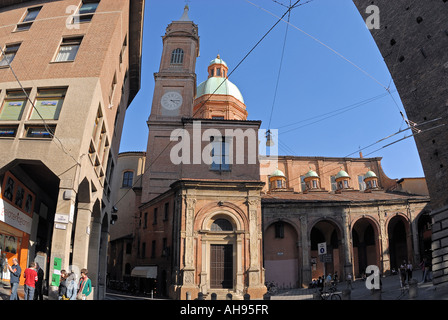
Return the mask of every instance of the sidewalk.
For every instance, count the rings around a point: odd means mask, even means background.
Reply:
[[[409,298],[409,289],[407,286],[403,289],[401,288],[398,274],[381,278],[382,284],[381,294],[378,290],[374,295],[371,290],[367,289],[364,281],[360,279],[353,282],[350,294],[350,300],[433,300],[448,300],[448,285],[443,287],[436,287],[430,282],[423,283],[418,281],[417,297],[413,298]],[[313,293],[318,289],[286,289],[279,292],[279,293],[271,297],[272,300],[313,300]],[[413,272],[413,279],[420,281],[422,277],[422,272],[418,270]],[[342,297],[342,290],[346,289],[346,283],[344,282],[338,283],[339,293]]]
[[[9,300],[11,291],[9,281],[7,283],[6,281],[4,282],[0,281],[0,300]],[[18,291],[18,295],[20,300],[24,300],[24,288],[23,286],[19,286]],[[48,300],[48,297],[44,295],[43,298],[44,300]]]

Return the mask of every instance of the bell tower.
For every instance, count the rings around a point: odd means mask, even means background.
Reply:
[[[173,21],[167,26],[165,34],[162,38],[163,42],[163,48],[159,71],[154,74],[155,84],[150,116],[147,122],[149,128],[146,163],[150,166],[143,180],[142,201],[148,201],[169,189],[170,184],[179,179],[181,172],[181,166],[173,164],[170,160],[170,152],[172,145],[170,138],[171,132],[176,129],[182,128],[182,118],[191,118],[193,110],[193,100],[196,93],[196,76],[195,72],[196,60],[199,54],[199,43],[198,28],[188,16],[189,7],[185,6],[183,14],[179,20]]]
[[[196,76],[195,72],[196,60],[199,55],[199,44],[198,27],[188,18],[188,6],[185,6],[183,15],[180,19],[169,24],[163,37],[163,50],[159,70],[160,71],[154,74],[155,84],[152,106],[149,122],[160,120],[169,121],[192,116],[192,106],[196,88]]]

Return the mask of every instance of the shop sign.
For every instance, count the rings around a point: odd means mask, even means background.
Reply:
[[[26,233],[31,234],[32,218],[23,212],[2,199],[0,197],[0,221],[4,222],[9,225]]]

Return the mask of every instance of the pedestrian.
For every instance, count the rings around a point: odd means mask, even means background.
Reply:
[[[430,263],[426,257],[425,257],[423,261],[423,277],[422,281],[425,282],[430,281]]]
[[[0,252],[0,280],[3,281],[3,271],[5,263],[5,261],[4,254],[1,254]]]
[[[34,300],[43,300],[43,290],[42,288],[43,284],[44,272],[43,270],[37,262],[35,262],[36,266],[37,276],[38,274],[38,279],[36,283],[35,293],[34,298]]]
[[[67,289],[67,293],[66,297],[71,300],[75,300],[76,299],[77,291],[77,287],[76,274],[73,272],[71,272],[68,276],[66,281]]]
[[[321,292],[323,290],[323,286],[324,282],[322,276],[319,276],[317,283],[318,289],[319,287]]]
[[[406,284],[406,273],[407,265],[406,260],[403,260],[403,262],[400,266],[399,268],[400,274],[400,286],[403,288]]]
[[[59,287],[58,294],[58,300],[69,300],[66,298],[67,290],[67,286],[66,281],[67,275],[66,270],[61,270],[61,275]]]
[[[346,278],[347,288],[353,289],[352,284],[352,274],[350,273],[348,273]]]
[[[408,263],[406,267],[407,276],[408,282],[409,283],[412,278],[413,272],[413,266],[411,262],[412,261],[408,261]]]
[[[86,300],[92,291],[92,288],[91,281],[88,277],[88,270],[86,269],[81,269],[81,278],[79,284],[79,286],[77,296],[77,300]]]
[[[328,274],[325,281],[325,285],[326,287],[330,287],[331,286],[332,278],[331,274]]]
[[[13,258],[13,264],[12,266],[8,265],[8,269],[10,273],[10,279],[11,291],[10,300],[19,300],[17,293],[18,288],[21,274],[21,268],[18,262],[18,258]]]
[[[422,277],[421,282],[424,282],[425,276],[425,272],[424,274],[425,269],[425,265],[424,267],[426,258],[425,256],[421,262],[420,262],[419,266],[422,272]]]
[[[337,271],[335,271],[333,279],[335,284],[339,283],[338,282],[338,275]]]
[[[36,272],[35,266],[35,262],[31,262],[28,267],[24,272],[25,283],[24,284],[25,300],[33,300],[34,298],[35,285],[38,279],[37,270]]]

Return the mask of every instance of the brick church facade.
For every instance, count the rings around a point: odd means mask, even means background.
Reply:
[[[431,236],[428,226],[429,199],[424,179],[398,180],[388,178],[381,167],[381,158],[344,158],[279,156],[275,167],[258,159],[260,121],[249,120],[243,96],[237,87],[227,79],[228,66],[219,55],[209,63],[207,80],[197,86],[195,64],[199,49],[198,26],[188,19],[188,7],[180,19],[169,24],[163,37],[163,49],[159,71],[155,75],[154,95],[148,124],[149,132],[147,152],[138,158],[146,163],[140,186],[133,188],[137,197],[132,245],[133,260],[126,262],[125,275],[115,274],[116,279],[135,279],[139,286],[154,289],[160,295],[178,299],[196,298],[202,293],[207,300],[215,292],[221,300],[230,292],[234,299],[242,299],[245,293],[253,299],[262,299],[266,291],[265,280],[286,287],[307,287],[312,279],[324,274],[337,272],[342,279],[350,273],[360,277],[368,265],[377,265],[383,274],[387,274],[405,259],[417,265],[428,252],[428,240]],[[324,259],[317,252],[318,243],[326,243],[327,253]],[[411,188],[414,182],[420,188]]]

